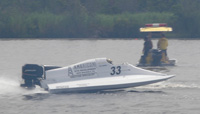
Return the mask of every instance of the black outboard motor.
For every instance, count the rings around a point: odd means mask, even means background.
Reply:
[[[22,68],[22,77],[24,80],[24,84],[21,84],[21,87],[34,88],[35,88],[35,85],[40,85],[40,80],[38,79],[43,79],[44,77],[43,78],[44,71],[44,67],[36,64],[25,64]]]
[[[40,87],[41,83],[40,85],[40,80],[47,78],[45,76],[45,71],[53,69],[59,68],[61,67],[55,66],[46,66],[34,64],[25,64],[22,68],[22,79],[24,80],[24,84],[19,85],[22,87],[33,88],[35,88],[35,85],[39,85]]]
[[[152,57],[153,61],[152,62],[152,66],[160,66],[161,64],[162,54],[161,50],[156,49],[152,49]]]

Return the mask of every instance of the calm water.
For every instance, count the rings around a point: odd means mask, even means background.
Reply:
[[[99,114],[103,113],[110,114],[200,114],[200,40],[169,40],[168,54],[170,58],[175,58],[179,61],[176,67],[169,67],[155,71],[171,74],[176,74],[176,77],[165,82],[141,87],[125,89],[120,91],[111,91],[94,93],[74,94],[50,94],[39,88],[32,90],[26,90],[19,87],[21,79],[21,66],[27,63],[32,63],[65,66],[89,59],[93,58],[106,57],[112,59],[114,63],[119,64],[124,62],[128,62],[135,65],[140,57],[143,46],[143,40],[111,40],[113,39],[105,40],[66,40],[61,39],[57,40],[0,40],[0,103],[0,114],[79,114],[87,113],[92,114]],[[153,40],[154,46],[155,48],[157,40]]]

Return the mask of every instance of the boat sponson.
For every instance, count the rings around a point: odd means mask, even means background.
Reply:
[[[121,89],[125,88],[136,87],[150,84],[160,82],[171,78],[175,76],[172,75],[167,78],[160,79],[156,80],[141,82],[133,83],[120,84],[116,85],[110,85],[96,86],[86,87],[70,88],[54,89],[49,90],[50,93],[73,93],[71,92],[78,93],[86,93],[95,92],[103,90],[116,89]]]

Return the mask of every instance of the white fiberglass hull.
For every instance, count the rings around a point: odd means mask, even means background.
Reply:
[[[88,60],[75,64],[64,67],[45,66],[41,66],[33,64],[28,64],[24,66],[23,67],[22,71],[23,71],[22,79],[23,78],[25,83],[20,85],[23,87],[35,87],[35,85],[39,85],[46,90],[50,90],[48,91],[52,93],[65,92],[84,92],[104,90],[111,89],[119,89],[124,88],[135,87],[154,83],[166,80],[173,77],[173,75],[168,75],[147,70],[139,68],[127,63],[120,64],[114,65],[111,60],[104,58],[95,58],[97,59],[92,59]]]
[[[170,78],[175,77],[173,75],[163,76],[143,75],[134,75],[130,76],[124,76],[110,77],[95,79],[91,79],[83,80],[68,82],[59,83],[49,84],[48,86],[49,92],[53,93],[66,92],[84,92],[95,91],[113,89],[117,89],[124,88],[135,87],[150,84],[166,80]]]

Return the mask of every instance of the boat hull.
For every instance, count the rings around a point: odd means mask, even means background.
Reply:
[[[51,93],[63,93],[80,92],[94,92],[103,90],[118,89],[128,88],[141,86],[146,85],[163,81],[171,78],[175,76],[171,75],[168,75],[170,76],[137,76],[121,77],[111,78],[113,79],[105,78],[99,79],[97,80],[93,79],[81,81],[67,82],[63,83],[51,84],[48,85],[49,89],[47,90]]]

